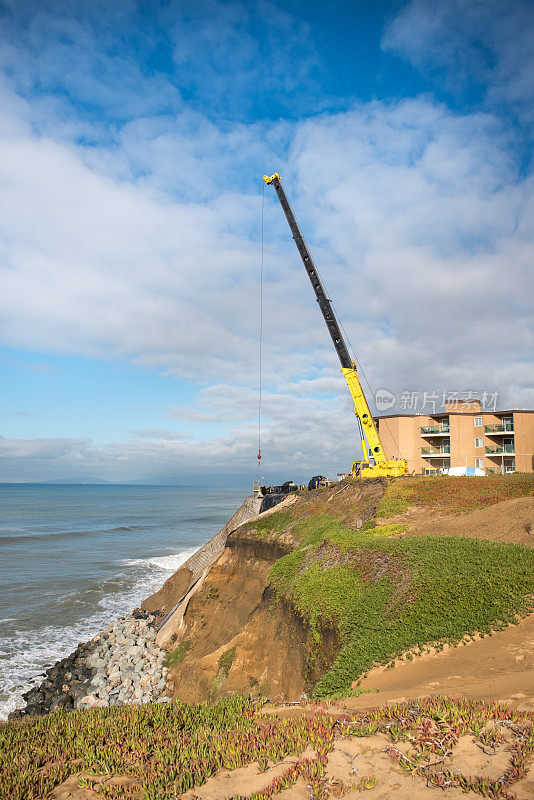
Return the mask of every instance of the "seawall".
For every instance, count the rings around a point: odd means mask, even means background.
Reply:
[[[290,495],[277,495],[277,503],[266,511],[262,511],[263,498],[252,495],[247,498],[224,527],[208,542],[190,557],[167,583],[172,584],[178,589],[179,597],[163,618],[158,622],[158,632],[156,640],[159,647],[164,647],[180,630],[185,612],[191,598],[201,587],[203,582],[211,567],[224,552],[228,537],[242,525],[255,519],[261,514],[268,514],[284,505],[291,504],[295,498]],[[142,607],[151,607],[150,601],[165,595],[165,584],[160,591],[146,602]]]

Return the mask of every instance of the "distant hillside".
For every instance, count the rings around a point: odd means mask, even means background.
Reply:
[[[124,486],[128,485],[137,486],[168,486],[191,487],[243,487],[251,484],[250,474],[228,473],[220,475],[210,473],[197,475],[144,477],[137,479],[115,481],[107,480],[97,477],[70,477],[66,478],[26,482],[35,485],[105,485]]]
[[[91,485],[112,484],[115,482],[96,477],[69,477],[71,478],[56,479],[44,481],[33,481],[28,483],[42,484],[51,485],[51,484],[58,485],[82,485],[86,484]]]

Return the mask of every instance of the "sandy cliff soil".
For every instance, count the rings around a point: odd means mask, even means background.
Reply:
[[[184,617],[184,626],[176,640],[176,646],[184,649],[184,658],[172,671],[177,700],[198,701],[212,698],[220,693],[252,691],[273,697],[297,699],[310,682],[305,667],[311,646],[307,628],[291,609],[279,604],[273,605],[266,587],[267,575],[275,560],[291,549],[292,543],[289,538],[284,549],[268,542],[231,538],[228,547],[210,571],[200,590],[192,597]],[[332,658],[336,649],[335,634],[330,632]]]
[[[393,668],[379,667],[370,671],[360,684],[361,688],[373,692],[342,701],[348,708],[360,710],[386,703],[402,702],[422,696],[446,695],[452,697],[466,697],[488,701],[496,701],[518,710],[534,712],[534,615],[530,614],[517,625],[510,626],[489,636],[455,647],[414,657],[413,661],[397,661]]]
[[[177,700],[200,701],[230,692],[251,691],[274,698],[295,700],[308,691],[334,660],[340,646],[334,629],[324,629],[322,654],[314,662],[309,629],[290,606],[272,602],[266,578],[274,562],[297,546],[290,531],[273,536],[260,534],[253,526],[247,524],[230,535],[226,549],[189,602],[183,621],[170,647],[178,657],[172,672]],[[394,667],[373,669],[362,681],[360,689],[380,690],[380,694],[365,694],[349,701],[350,708],[364,708],[401,697],[413,698],[423,694],[445,694],[485,699],[497,698],[524,709],[532,707],[534,687],[533,624],[532,617],[518,625],[460,647],[415,657],[413,661],[396,661]],[[534,498],[520,497],[466,512],[456,509],[448,515],[442,505],[411,505],[404,513],[376,520],[381,524],[401,523],[404,530],[398,537],[434,535],[484,538],[492,541],[532,545],[534,541]],[[353,529],[374,515],[386,485],[382,480],[362,484],[346,483],[298,497],[291,510],[291,519],[303,520],[327,512]],[[173,578],[180,593],[186,579],[178,572]],[[169,585],[164,598],[167,607],[176,600]]]
[[[192,582],[193,576],[191,571],[187,567],[182,567],[175,573],[163,584],[162,588],[145,600],[142,604],[141,609],[148,611],[154,611],[159,610],[166,613],[171,609],[180,598],[184,596]]]
[[[451,513],[440,507],[434,508],[411,506],[406,512],[379,521],[379,524],[397,523],[406,525],[407,534],[415,536],[457,536],[471,538],[477,538],[500,542],[522,544],[534,547],[534,497],[523,497],[505,501],[473,511],[460,513]]]
[[[298,545],[290,532],[261,537],[251,522],[229,536],[226,548],[189,602],[181,625],[170,647],[179,651],[180,662],[172,670],[176,699],[196,701],[212,698],[222,693],[249,691],[275,698],[295,700],[313,685],[333,660],[339,648],[337,632],[329,628],[322,630],[323,646],[320,656],[311,658],[313,645],[308,628],[290,606],[274,602],[267,586],[267,576],[274,562]],[[379,480],[363,484],[343,483],[328,492],[318,490],[297,498],[288,510],[293,522],[327,511],[354,529],[373,514],[386,486],[385,481]],[[174,577],[181,589],[182,583],[179,570]],[[169,606],[173,598],[167,593],[164,599]]]

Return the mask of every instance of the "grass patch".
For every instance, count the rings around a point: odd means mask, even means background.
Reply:
[[[184,660],[191,645],[191,643],[188,639],[180,643],[177,648],[170,652],[165,658],[165,665],[168,669],[176,666],[180,664]]]
[[[246,524],[242,525],[239,530],[239,533],[247,531],[253,531],[258,534],[260,538],[267,536],[273,533],[279,533],[285,529],[295,521],[291,511],[279,510]]]
[[[228,675],[236,654],[236,646],[233,646],[221,656],[218,662],[219,672],[223,674],[226,679]]]
[[[383,525],[377,526],[374,530],[375,535],[384,536],[391,536],[400,534],[406,532],[406,525],[395,523],[388,523]]]
[[[379,501],[376,513],[376,517],[381,518],[388,518],[398,514],[402,513],[408,509],[411,503],[411,487],[406,483],[405,479],[399,478],[389,484],[383,496]]]
[[[534,476],[529,474],[514,474],[512,475],[476,477],[455,477],[443,476],[432,478],[397,478],[389,483],[385,493],[378,504],[377,517],[388,518],[405,511],[412,505],[425,508],[446,507],[449,512],[457,513],[465,511],[471,511],[481,507],[487,507],[501,501],[534,495]]]
[[[320,647],[320,630],[326,624],[337,626],[341,634],[342,648],[332,667],[315,686],[315,696],[339,695],[350,690],[352,683],[375,663],[387,663],[408,649],[435,642],[456,643],[466,634],[485,633],[504,626],[531,608],[534,589],[534,551],[527,547],[454,537],[395,538],[380,534],[380,527],[357,531],[346,528],[333,518],[322,515],[298,524],[301,547],[277,561],[268,575],[278,597],[287,600],[310,625]]]

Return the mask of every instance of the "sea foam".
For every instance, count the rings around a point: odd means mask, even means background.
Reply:
[[[117,591],[104,594],[96,604],[93,611],[76,622],[67,626],[44,626],[28,630],[16,629],[14,635],[0,636],[0,719],[6,719],[10,712],[24,705],[22,693],[40,683],[45,669],[53,663],[69,655],[80,642],[89,640],[119,617],[129,613],[151,594],[160,588],[163,582],[175,572],[198,548],[193,546],[178,553],[141,559],[124,560],[119,563],[125,568],[116,577]],[[71,604],[76,604],[77,595],[83,596],[85,589],[70,593],[66,600]],[[16,618],[3,618],[0,623],[16,622]]]

